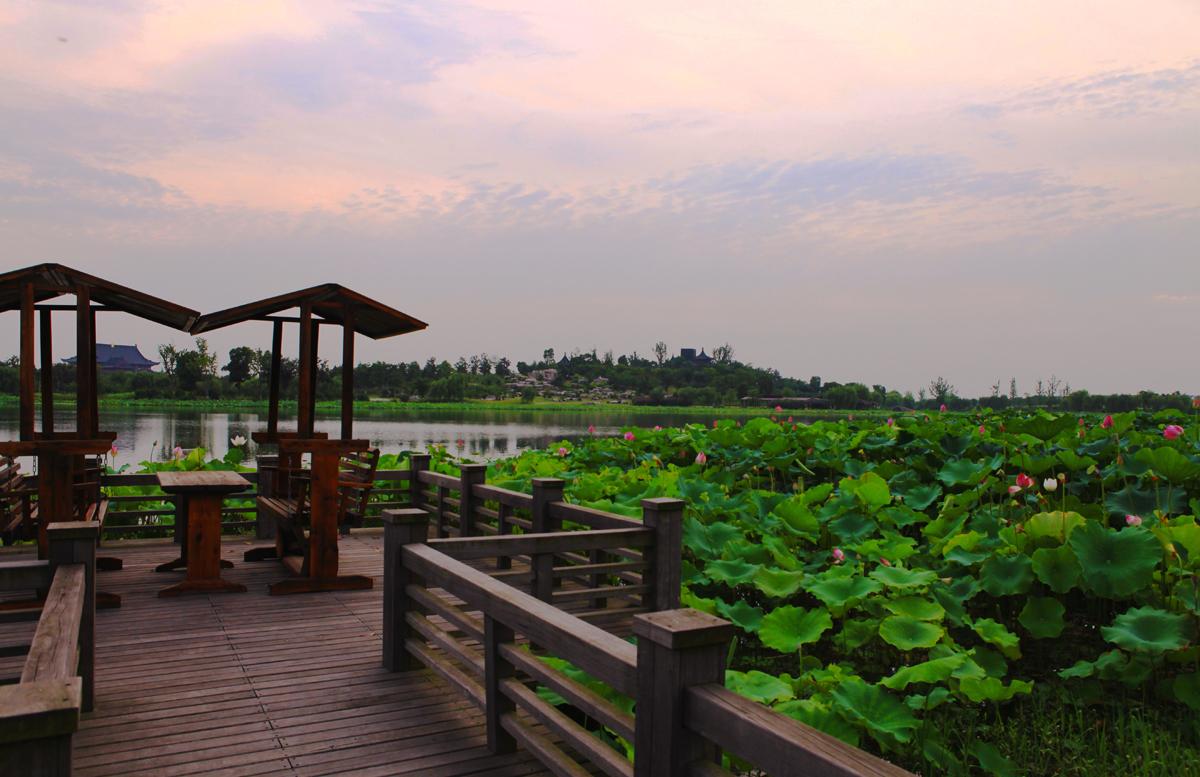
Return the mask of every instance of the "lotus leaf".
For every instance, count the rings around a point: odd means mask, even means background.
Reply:
[[[872,472],[867,472],[856,480],[843,479],[839,485],[840,490],[852,492],[859,502],[873,512],[890,503],[892,498],[890,490],[886,481],[878,475]]]
[[[1051,540],[1054,545],[1065,543],[1074,529],[1087,522],[1083,516],[1075,512],[1054,511],[1036,514],[1029,519],[1024,525],[1024,529],[1031,540],[1038,544],[1045,545],[1045,540]]]
[[[853,619],[844,621],[842,629],[834,638],[840,649],[847,651],[854,650],[870,641],[878,633],[879,621],[874,619]]]
[[[1007,556],[993,556],[984,563],[981,569],[980,580],[982,588],[993,596],[1003,596],[1023,593],[1028,590],[1033,580],[1032,562],[1030,558],[1023,554]]]
[[[761,703],[766,703],[786,701],[795,697],[794,691],[791,685],[774,676],[755,670],[743,673],[737,671],[727,670],[725,676],[725,683],[726,687],[738,694]]]
[[[1188,506],[1186,492],[1182,489],[1165,490],[1163,494],[1157,494],[1151,489],[1139,489],[1132,483],[1123,489],[1109,493],[1105,501],[1105,507],[1110,514],[1121,516],[1129,514],[1150,515],[1157,509],[1161,509],[1170,514],[1178,514],[1184,512]]]
[[[800,496],[794,498],[781,502],[774,507],[773,514],[780,518],[786,528],[794,534],[814,539],[820,534],[820,523],[807,504]]]
[[[823,576],[810,578],[804,587],[810,593],[821,601],[838,615],[868,596],[881,590],[880,583],[860,576],[850,577]]]
[[[1130,596],[1151,583],[1153,571],[1163,555],[1158,540],[1149,532],[1139,528],[1132,527],[1116,531],[1090,521],[1072,532],[1069,543],[1080,565],[1082,577],[1086,587],[1098,595],[1109,598],[1122,598]]]
[[[877,522],[868,516],[853,510],[830,522],[829,527],[842,543],[849,544],[856,543],[876,533],[879,527]]]
[[[1017,694],[1029,694],[1032,689],[1032,683],[1019,680],[1015,680],[1007,686],[998,678],[990,676],[982,679],[972,678],[965,678],[959,682],[959,691],[972,701],[976,703],[986,701],[1007,701]]]
[[[777,705],[772,709],[778,712],[835,737],[855,747],[859,746],[861,741],[859,729],[824,705],[809,699],[788,701]]]
[[[754,578],[754,584],[756,588],[768,596],[779,598],[785,598],[795,593],[800,587],[806,575],[802,572],[795,572],[765,568],[761,568]]]
[[[731,605],[722,600],[716,600],[716,609],[721,615],[747,632],[754,633],[759,630],[764,615],[763,610],[740,599]]]
[[[1007,422],[1008,432],[1019,435],[1028,435],[1043,441],[1049,441],[1063,433],[1074,429],[1078,423],[1074,417],[1067,415],[1056,416],[1040,410],[1036,415],[1027,419],[1013,419]]]
[[[1068,544],[1054,548],[1040,548],[1032,554],[1032,568],[1038,579],[1049,587],[1056,593],[1065,593],[1070,590],[1078,583],[1081,571],[1073,550]]]
[[[869,685],[861,680],[853,679],[843,683],[831,693],[831,697],[843,715],[866,728],[873,737],[885,744],[892,745],[898,742],[904,743],[910,741],[920,722],[905,705],[879,686]]]
[[[941,620],[945,615],[946,611],[941,604],[918,596],[907,596],[884,602],[884,607],[890,612],[897,615],[902,615],[922,620],[932,621]]]
[[[957,654],[946,657],[935,659],[902,668],[891,676],[880,681],[881,685],[896,690],[902,690],[914,683],[934,683],[944,681],[967,660],[967,656],[962,654]]]
[[[1190,640],[1191,630],[1188,617],[1151,607],[1131,608],[1115,618],[1112,626],[1102,627],[1101,632],[1105,639],[1128,651],[1156,653],[1179,649],[1186,646]]]
[[[684,544],[701,558],[719,558],[723,553],[725,545],[733,540],[742,538],[743,534],[737,527],[730,524],[721,522],[705,525],[694,518],[689,517],[684,523],[683,536]]]
[[[739,559],[713,561],[706,565],[704,572],[712,580],[724,582],[731,586],[748,583],[752,581],[760,570],[762,565],[748,563]]]
[[[1065,627],[1063,616],[1065,609],[1064,605],[1056,599],[1047,597],[1029,597],[1019,616],[1019,622],[1036,638],[1051,638],[1059,636]]]
[[[976,620],[973,624],[973,631],[985,641],[995,646],[1006,656],[1014,659],[1020,657],[1019,642],[1019,637],[1011,632],[1002,624],[990,618]]]
[[[870,577],[890,588],[903,589],[915,588],[927,585],[936,579],[936,574],[928,570],[912,570],[899,567],[881,567],[871,572]]]
[[[902,497],[905,505],[915,511],[923,511],[935,503],[943,494],[942,488],[936,484],[926,484],[909,489]]]
[[[827,610],[811,610],[785,605],[764,616],[759,629],[759,637],[765,645],[782,653],[794,653],[805,644],[816,642],[824,632],[832,627],[832,618]]]
[[[993,745],[976,740],[968,747],[968,751],[974,756],[983,770],[994,777],[1020,777],[1021,772],[1015,763],[1001,754]]]
[[[941,626],[907,616],[895,615],[886,618],[881,622],[879,632],[882,639],[892,645],[904,651],[931,647],[937,643],[946,632]]]
[[[929,520],[928,516],[923,512],[919,512],[908,505],[893,505],[883,509],[877,514],[877,518],[883,519],[889,522],[897,528],[903,528],[912,525],[925,522]]]
[[[928,694],[916,694],[910,695],[905,698],[905,702],[909,708],[915,711],[926,711],[935,709],[942,704],[951,698],[951,694],[948,688],[942,687],[933,688]]]
[[[1200,672],[1177,676],[1172,683],[1172,688],[1175,698],[1194,710],[1200,711]]]
[[[1200,465],[1171,447],[1164,446],[1156,448],[1144,448],[1136,453],[1136,459],[1145,464],[1157,474],[1174,484],[1179,485],[1200,479]]]
[[[945,464],[937,474],[938,479],[948,487],[957,486],[967,484],[972,486],[977,485],[985,478],[990,471],[989,462],[977,462],[966,459],[954,459]]]

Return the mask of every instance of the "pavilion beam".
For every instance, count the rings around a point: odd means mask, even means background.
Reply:
[[[93,426],[90,416],[92,409],[91,395],[94,391],[91,381],[93,372],[86,362],[92,351],[92,341],[91,323],[93,319],[90,313],[90,289],[82,284],[76,290],[77,303],[76,312],[76,431],[79,438],[88,437]]]
[[[354,341],[355,335],[353,310],[347,306],[343,312],[342,332],[343,336],[342,353],[342,383],[341,408],[341,439],[346,440],[353,439],[354,365]]]
[[[40,312],[39,332],[40,342],[40,356],[42,417],[41,430],[44,435],[51,435],[54,430],[54,398],[52,342],[52,312],[43,308]]]
[[[310,303],[302,303],[299,327],[299,349],[297,427],[297,433],[300,438],[307,438],[311,436],[313,421],[312,417],[313,409],[310,401],[313,385],[312,373],[315,367],[314,362],[313,344],[312,307]]]
[[[35,346],[34,333],[35,313],[34,309],[35,301],[34,286],[32,282],[21,283],[19,398],[20,411],[19,422],[20,440],[29,441],[34,439],[35,398]]]
[[[270,367],[269,388],[268,433],[273,439],[278,432],[280,392],[283,325],[282,321],[274,321],[272,331],[272,347]]]
[[[315,429],[315,407],[317,400],[319,353],[319,339],[320,328],[317,320],[313,320],[311,330],[311,340],[310,355],[311,363],[309,397],[309,426],[307,432],[307,436],[311,437]]]
[[[88,430],[87,436],[91,438],[97,437],[99,433],[98,388],[97,330],[96,325],[96,313],[95,308],[89,305],[88,311],[90,340],[89,347],[89,367],[90,373],[89,384],[91,389],[89,417],[92,425]]]

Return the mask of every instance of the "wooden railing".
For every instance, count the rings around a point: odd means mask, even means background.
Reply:
[[[906,771],[729,691],[723,686],[725,661],[735,627],[726,621],[694,610],[678,609],[681,501],[645,500],[643,523],[546,498],[561,489],[554,480],[534,485],[535,495],[529,496],[530,528],[555,520],[602,528],[428,540],[431,519],[445,520],[447,535],[464,525],[463,493],[494,501],[501,495],[477,485],[460,488],[455,511],[444,510],[450,495],[441,493],[434,504],[415,499],[416,508],[385,512],[383,664],[392,672],[427,666],[485,712],[489,750],[499,755],[523,745],[555,774],[582,777],[596,771],[614,777],[668,777],[729,775],[720,765],[723,750],[776,777],[792,775],[900,777]],[[594,622],[605,611],[631,617],[636,646]],[[531,572],[530,585],[518,585],[491,561],[503,558],[524,560]],[[592,607],[576,613],[562,609],[577,600],[625,598],[636,598],[635,608]],[[596,570],[592,552],[627,558],[639,553],[636,571],[620,561]],[[420,473],[414,481],[451,491],[451,480]],[[566,705],[552,705],[539,690],[556,694]],[[594,586],[592,574],[605,576],[610,584]],[[593,680],[581,683],[580,670]]]
[[[95,551],[99,528],[96,523],[58,522],[47,527],[49,542],[48,559],[0,563],[0,590],[45,593],[41,609],[8,610],[0,615],[0,621],[38,619],[31,643],[0,647],[4,655],[27,655],[18,683],[0,686],[0,775],[69,775],[71,771],[71,739],[78,726],[81,711],[92,711],[94,695]]]

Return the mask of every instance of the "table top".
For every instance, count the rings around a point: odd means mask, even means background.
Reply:
[[[0,441],[0,455],[19,456],[58,455],[77,455],[98,454],[107,452],[112,445],[116,434],[105,434],[99,437],[78,439],[61,437],[46,438],[24,441]]]
[[[161,488],[168,493],[225,492],[245,491],[250,485],[249,481],[236,472],[225,470],[210,471],[206,470],[197,471],[165,471],[156,473],[156,478]]]

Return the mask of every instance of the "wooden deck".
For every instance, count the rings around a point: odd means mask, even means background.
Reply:
[[[98,589],[122,594],[122,608],[97,612],[96,712],[87,714],[75,739],[75,774],[81,777],[116,775],[396,775],[509,777],[549,774],[527,752],[492,757],[486,750],[482,715],[427,671],[390,674],[381,668],[382,580],[382,533],[358,532],[340,542],[343,571],[376,577],[374,590],[268,597],[266,586],[284,575],[278,562],[244,563],[240,557],[251,541],[225,539],[221,554],[236,565],[222,576],[248,586],[248,592],[159,599],[156,591],[182,578],[183,572],[155,573],[153,567],[176,556],[178,547],[168,542],[106,543],[106,552],[124,558],[125,570],[98,574]],[[33,624],[0,625],[0,637],[9,637]],[[11,658],[0,661],[0,675],[10,675]]]

